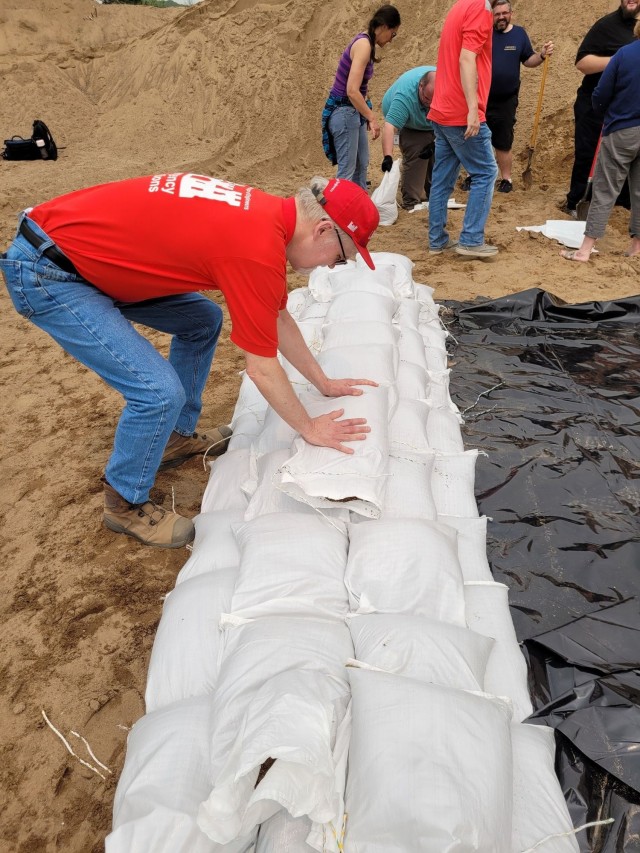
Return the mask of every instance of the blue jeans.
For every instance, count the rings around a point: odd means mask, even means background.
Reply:
[[[220,307],[202,295],[193,293],[130,303],[116,301],[80,277],[63,271],[42,254],[53,243],[36,224],[30,221],[31,229],[47,240],[37,250],[19,233],[0,262],[10,296],[17,311],[51,336],[71,355],[95,372],[124,397],[125,406],[116,430],[113,450],[104,474],[110,485],[130,503],[141,503],[148,499],[166,444],[173,430],[185,435],[193,434],[202,406],[202,395],[224,319]],[[168,361],[131,325],[136,322],[173,336]]]
[[[329,119],[328,126],[334,141],[338,163],[337,177],[352,181],[367,191],[367,172],[369,160],[369,149],[367,135],[367,123],[353,106],[339,106],[334,110]]]
[[[455,185],[462,164],[472,179],[459,242],[466,247],[478,246],[484,244],[484,230],[490,209],[498,171],[491,143],[491,133],[486,123],[481,123],[479,134],[464,140],[465,126],[445,126],[432,122],[436,138],[435,157],[429,201],[429,244],[431,249],[442,248],[447,244],[449,237],[446,227],[447,219],[447,203]]]

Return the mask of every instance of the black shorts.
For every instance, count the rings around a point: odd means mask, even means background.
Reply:
[[[504,99],[489,101],[486,110],[486,121],[492,134],[492,144],[495,149],[506,152],[512,149],[514,138],[514,128],[516,121],[516,113],[518,105],[518,93]]]

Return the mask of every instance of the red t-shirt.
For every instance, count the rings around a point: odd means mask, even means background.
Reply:
[[[491,82],[493,16],[489,0],[458,0],[446,15],[439,46],[435,90],[428,118],[446,126],[467,126],[468,108],[462,87],[459,64],[461,49],[465,48],[477,55],[479,121],[485,121],[485,110]]]
[[[82,276],[103,292],[122,302],[133,302],[194,291],[219,289],[226,299],[232,323],[231,340],[242,349],[259,356],[276,357],[278,344],[277,327],[278,311],[286,307],[286,246],[294,233],[296,218],[295,200],[269,195],[253,188],[195,174],[164,174],[122,181],[80,190],[37,206],[29,214],[74,264]]]

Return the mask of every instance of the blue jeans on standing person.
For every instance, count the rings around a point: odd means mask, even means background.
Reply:
[[[462,228],[459,239],[461,245],[469,247],[481,246],[484,242],[484,230],[490,209],[498,171],[491,143],[491,133],[486,123],[482,121],[478,135],[464,139],[465,126],[444,126],[432,121],[436,140],[431,189],[429,200],[429,244],[431,249],[443,249],[450,238],[446,229],[447,217],[447,202],[453,190],[462,164],[470,177],[471,183]]]
[[[336,107],[330,117],[328,125],[334,142],[338,164],[337,177],[352,181],[367,191],[367,172],[369,160],[369,149],[367,135],[367,123],[354,107],[345,105]]]
[[[0,256],[0,270],[4,273],[9,294],[17,311],[51,336],[71,355],[95,372],[124,397],[126,404],[117,426],[113,450],[104,473],[108,483],[129,503],[140,503],[147,501],[168,440],[173,430],[183,435],[193,435],[201,410],[203,393],[222,325],[223,315],[219,306],[199,293],[190,293],[127,304],[113,299],[80,277],[62,270],[42,253],[54,243],[29,219],[30,229],[46,240],[37,250],[19,233],[4,257]],[[139,323],[173,336],[168,361],[131,324]]]

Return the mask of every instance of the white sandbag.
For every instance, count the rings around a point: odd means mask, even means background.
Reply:
[[[263,426],[266,409],[259,411],[246,411],[238,417],[233,419],[231,423],[231,427],[233,431],[228,447],[228,451],[233,451],[249,447],[254,437],[259,434]]]
[[[305,512],[309,514],[316,514],[314,509],[295,500],[287,495],[275,485],[275,479],[281,465],[291,457],[291,449],[279,449],[261,456],[256,460],[257,476],[257,483],[244,515],[244,520],[249,521],[260,516],[271,513],[294,512]]]
[[[443,371],[447,369],[448,358],[446,350],[440,347],[425,346],[424,350],[426,366],[429,371]]]
[[[392,415],[389,427],[389,439],[392,451],[396,456],[399,451],[424,452],[430,450],[427,433],[428,421],[431,415],[429,408],[426,402],[420,400],[400,399],[396,408]]]
[[[406,361],[418,365],[426,370],[427,364],[424,343],[420,333],[408,327],[401,329],[400,339],[398,344],[400,361]]]
[[[371,431],[365,440],[350,443],[353,453],[349,455],[331,448],[312,446],[300,438],[294,442],[294,455],[281,466],[276,478],[277,486],[290,496],[317,508],[336,508],[336,502],[341,502],[339,507],[371,517],[379,517],[386,485],[388,454],[388,429],[389,407],[387,388],[363,386],[362,396],[348,396],[340,398],[330,398],[308,395],[302,398],[303,404],[312,418],[343,407],[345,418],[366,418]],[[354,347],[365,351],[365,347]]]
[[[359,322],[337,322],[325,324],[323,328],[323,339],[322,350],[326,351],[336,347],[355,346],[389,345],[396,346],[398,342],[398,333],[391,323],[357,321]]]
[[[426,398],[431,408],[445,408],[451,410],[457,417],[459,414],[459,409],[452,401],[450,395],[450,369],[440,371],[428,371],[428,375],[427,394]]]
[[[202,803],[198,812],[198,825],[209,837],[221,844],[235,844],[252,836],[259,825],[283,807],[294,817],[305,815],[320,823],[334,820],[340,808],[340,796],[337,790],[333,749],[338,726],[345,713],[349,699],[348,686],[341,680],[307,669],[291,669],[267,680],[250,700],[225,763],[215,778],[215,785],[206,802]],[[261,767],[269,758],[275,761],[258,783]]]
[[[487,516],[465,517],[438,515],[438,521],[456,529],[458,533],[457,542],[458,555],[465,583],[473,581],[487,581],[492,582],[493,578],[487,557]]]
[[[442,350],[446,352],[445,342],[449,334],[442,325],[439,319],[431,318],[425,322],[419,322],[418,330],[423,339],[425,346],[430,346]]]
[[[309,290],[313,298],[317,301],[323,303],[327,303],[331,301],[333,294],[329,276],[332,271],[330,267],[326,266],[317,267],[310,273],[309,280]],[[355,270],[355,261],[347,260],[347,264],[343,265],[343,269]]]
[[[301,288],[297,288],[289,292],[287,300],[287,309],[292,316],[297,319],[300,315],[307,303],[313,300],[309,287],[303,287]]]
[[[494,641],[461,626],[412,615],[371,614],[351,617],[348,621],[357,660],[371,666],[387,672],[445,686],[468,690],[483,691],[486,666]]]
[[[474,449],[459,453],[436,453],[431,486],[436,507],[439,515],[478,517],[478,512],[474,489],[475,485],[475,466],[479,451]]]
[[[296,320],[299,324],[305,322],[314,321],[319,322],[323,322],[328,308],[329,302],[318,301],[311,299],[305,306]]]
[[[426,431],[428,443],[433,450],[443,453],[453,453],[462,452],[464,448],[459,417],[450,409],[430,409],[426,424]]]
[[[485,636],[493,637],[496,641],[489,659],[485,676],[485,690],[496,695],[509,697],[513,704],[513,720],[519,723],[533,712],[527,685],[527,669],[525,660],[520,650],[508,605],[508,589],[504,584],[492,582],[470,582],[464,584],[464,591],[467,625],[473,630]]]
[[[414,289],[415,297],[420,304],[420,322],[427,322],[431,319],[438,318],[441,306],[436,303],[433,298],[434,288],[424,284],[414,283]]]
[[[398,308],[393,318],[393,322],[402,329],[406,328],[418,331],[421,304],[414,298],[403,298],[398,300]]]
[[[413,519],[390,519],[348,526],[350,540],[345,579],[352,613],[398,613],[419,615],[465,626],[464,588],[456,547],[456,531],[432,521]]]
[[[346,809],[349,816],[344,849],[356,853],[453,853],[511,853],[512,783],[512,761],[510,735],[510,713],[507,705],[498,699],[389,674],[349,668],[352,693],[353,719],[347,786]]]
[[[298,435],[297,431],[282,419],[270,406],[266,412],[263,428],[257,437],[251,443],[251,455],[253,460],[263,454],[282,449],[290,451],[294,440]]]
[[[348,628],[341,622],[308,618],[266,617],[253,620],[244,620],[230,614],[221,617],[222,637],[220,670],[214,697],[216,715],[212,731],[212,774],[215,779],[225,763],[250,703],[265,683],[284,672],[303,670],[329,675],[335,680],[346,682],[344,663],[353,653],[353,645]]]
[[[202,513],[214,512],[223,510],[246,509],[247,503],[246,495],[241,491],[241,485],[247,478],[249,474],[250,458],[250,451],[248,447],[229,451],[215,459],[212,463],[208,482],[203,495],[201,509]]]
[[[219,621],[221,613],[229,610],[238,572],[238,568],[228,568],[200,575],[179,585],[165,598],[162,615],[156,634],[149,664],[145,697],[146,711],[150,712],[186,698],[213,694],[218,672],[218,657],[220,637]]]
[[[398,295],[394,286],[395,272],[395,267],[387,265],[377,266],[375,270],[371,270],[368,266],[356,264],[356,269],[346,268],[333,270],[329,275],[330,282],[334,298],[341,294],[361,291],[390,297],[394,297]]]
[[[231,526],[243,520],[245,515],[242,509],[236,509],[202,513],[194,517],[195,535],[191,555],[178,574],[176,581],[176,586],[186,581],[205,573],[212,572],[230,567],[237,567],[239,563],[239,550]]]
[[[393,450],[389,457],[387,485],[384,497],[381,518],[417,518],[437,521],[437,512],[431,488],[431,481],[435,457],[433,452],[416,452]]]
[[[240,571],[231,607],[235,614],[248,618],[269,615],[306,615],[340,619],[346,614],[348,605],[344,581],[348,542],[344,526],[335,521],[299,513],[281,513],[261,516],[238,526],[235,533],[241,552]]]
[[[260,826],[257,839],[255,853],[310,853],[314,848],[307,844],[306,840],[312,826],[312,821],[306,816],[292,818],[287,811],[282,810],[275,814]]]
[[[393,163],[391,170],[385,172],[379,185],[373,192],[371,196],[371,200],[378,210],[379,216],[379,226],[386,226],[393,225],[396,221],[398,217],[398,207],[396,198],[400,179],[400,159],[396,159]]]
[[[209,740],[212,702],[209,696],[184,701],[146,715],[136,722],[128,736],[126,759],[116,790],[113,811],[113,830],[105,841],[106,853],[213,853],[217,848],[196,825],[197,806],[211,791]]]
[[[406,361],[401,361],[398,367],[396,382],[396,389],[400,399],[415,400],[425,400],[427,396],[428,380],[428,374],[425,368],[413,363]]]
[[[352,346],[336,347],[320,353],[317,360],[327,377],[334,379],[346,378],[361,379],[368,379],[383,385],[390,386],[394,385],[398,363],[398,350],[396,346],[376,344],[368,347]]]
[[[511,729],[513,752],[513,772],[514,790],[512,852],[521,853],[535,849],[541,853],[579,853],[579,846],[574,833],[572,823],[564,796],[554,768],[556,747],[554,730],[545,726],[513,723]]]
[[[389,267],[393,267],[393,286],[395,295],[399,298],[413,298],[414,294],[414,286],[412,272],[415,264],[407,256],[396,253],[384,252],[372,252],[371,256],[376,267],[376,270]],[[356,265],[360,271],[369,269],[359,254],[356,259]]]
[[[242,378],[232,419],[232,423],[236,422],[244,415],[250,412],[261,416],[266,410],[268,403],[244,369],[241,373]]]
[[[390,323],[396,312],[398,301],[390,296],[356,291],[342,293],[334,297],[328,308],[325,319],[325,323],[346,322],[365,322]]]

